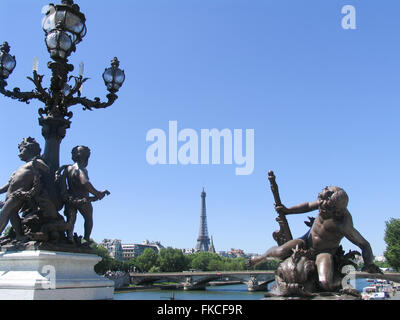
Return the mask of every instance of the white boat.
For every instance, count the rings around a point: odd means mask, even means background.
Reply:
[[[373,293],[369,298],[369,300],[385,300],[387,298],[385,292],[375,292],[377,293]]]
[[[389,299],[392,293],[393,293],[393,288],[390,284],[383,282],[380,283],[372,284],[369,286],[363,288],[362,293],[362,299],[365,300],[382,300]]]

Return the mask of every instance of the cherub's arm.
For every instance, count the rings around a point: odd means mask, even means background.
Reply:
[[[362,250],[362,255],[364,262],[365,266],[364,266],[363,270],[372,273],[377,273],[381,272],[379,268],[373,263],[374,256],[370,245],[368,241],[354,228],[351,216],[348,213],[347,220],[345,223],[344,230],[344,236],[351,242],[357,246]]]
[[[85,187],[88,192],[94,195],[98,198],[100,199],[104,198],[105,195],[110,193],[107,190],[103,191],[99,191],[93,186],[89,180],[88,176],[86,171],[82,170],[80,170],[79,178],[80,180],[81,185]]]
[[[313,201],[315,202],[308,202],[297,205],[290,208],[287,208],[283,206],[277,206],[276,209],[279,213],[282,213],[286,215],[293,214],[297,214],[310,212],[318,209],[318,201]]]
[[[8,183],[4,185],[4,186],[0,188],[0,194],[2,194],[8,191],[9,185],[9,181]]]

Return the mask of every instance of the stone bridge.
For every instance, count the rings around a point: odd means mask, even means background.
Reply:
[[[274,281],[274,271],[233,271],[221,272],[215,271],[213,272],[186,272],[164,273],[130,273],[130,278],[131,284],[143,285],[163,281],[176,282],[181,284],[185,290],[204,290],[208,283],[214,281],[223,281],[227,280],[236,281],[247,285],[249,291],[266,291],[268,284]]]
[[[212,272],[186,272],[164,273],[130,273],[130,283],[140,285],[149,285],[158,282],[166,281],[179,283],[185,290],[204,290],[208,283],[214,281],[222,281],[226,280],[239,281],[239,282],[247,285],[249,291],[267,291],[267,285],[275,280],[274,276],[276,272],[272,271],[243,271],[221,272],[216,271]],[[355,278],[364,278],[383,279],[400,283],[400,273],[371,274],[364,272],[355,272],[354,274]]]

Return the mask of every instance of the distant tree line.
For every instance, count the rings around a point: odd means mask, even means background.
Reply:
[[[192,269],[199,271],[242,271],[247,270],[246,265],[246,259],[241,257],[235,258],[230,258],[221,256],[215,253],[205,252],[199,252],[192,254],[184,255],[180,249],[175,249],[170,247],[161,249],[158,254],[152,249],[148,248],[144,250],[143,254],[133,259],[125,261],[121,261],[111,258],[106,248],[93,243],[92,247],[96,253],[103,258],[95,267],[95,271],[101,275],[108,271],[123,271],[127,272],[131,271],[148,272],[154,273],[159,272],[180,272]],[[272,260],[256,266],[256,270],[276,270],[280,261]]]

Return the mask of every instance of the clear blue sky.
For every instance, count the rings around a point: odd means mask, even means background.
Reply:
[[[266,0],[143,0],[83,1],[78,2],[87,19],[88,34],[70,58],[77,74],[80,61],[85,62],[85,75],[90,78],[83,88],[83,95],[105,97],[106,92],[101,75],[113,57],[118,57],[127,77],[116,104],[107,109],[90,112],[74,106],[72,125],[62,143],[61,164],[70,163],[70,151],[77,144],[87,145],[93,150],[88,169],[91,180],[96,187],[110,189],[111,195],[95,205],[93,239],[118,238],[125,243],[158,240],[164,245],[180,248],[194,248],[198,236],[202,186],[206,188],[208,226],[217,250],[240,248],[248,252],[262,253],[274,244],[271,233],[278,228],[267,178],[268,170],[275,170],[283,202],[288,206],[316,199],[318,192],[327,185],[338,185],[346,190],[350,198],[349,208],[357,228],[371,244],[375,255],[381,255],[385,249],[384,236],[385,220],[398,216],[399,188],[400,50],[400,5],[399,1],[345,0],[270,1]],[[255,129],[255,168],[251,176],[235,176],[235,165],[149,165],[146,161],[146,133],[153,128],[168,129],[169,120],[177,120],[179,129]],[[39,57],[39,70],[47,86],[50,74],[46,66],[50,59],[44,44],[44,33],[41,28],[41,8],[49,2],[41,0],[0,0],[0,41],[7,40],[17,60],[16,70],[8,80],[9,88],[19,86],[23,90],[31,90],[32,86],[25,76],[31,75],[33,57]],[[23,137],[34,136],[44,146],[37,110],[42,105],[34,100],[29,106],[0,96],[1,136],[0,180],[3,184],[21,163],[17,156],[17,145]],[[343,30],[341,8],[349,3],[357,9],[357,30]],[[307,215],[288,217],[294,236],[302,236],[306,231]],[[83,220],[79,217],[76,230],[82,234]],[[343,241],[346,250],[356,248],[348,242]]]

